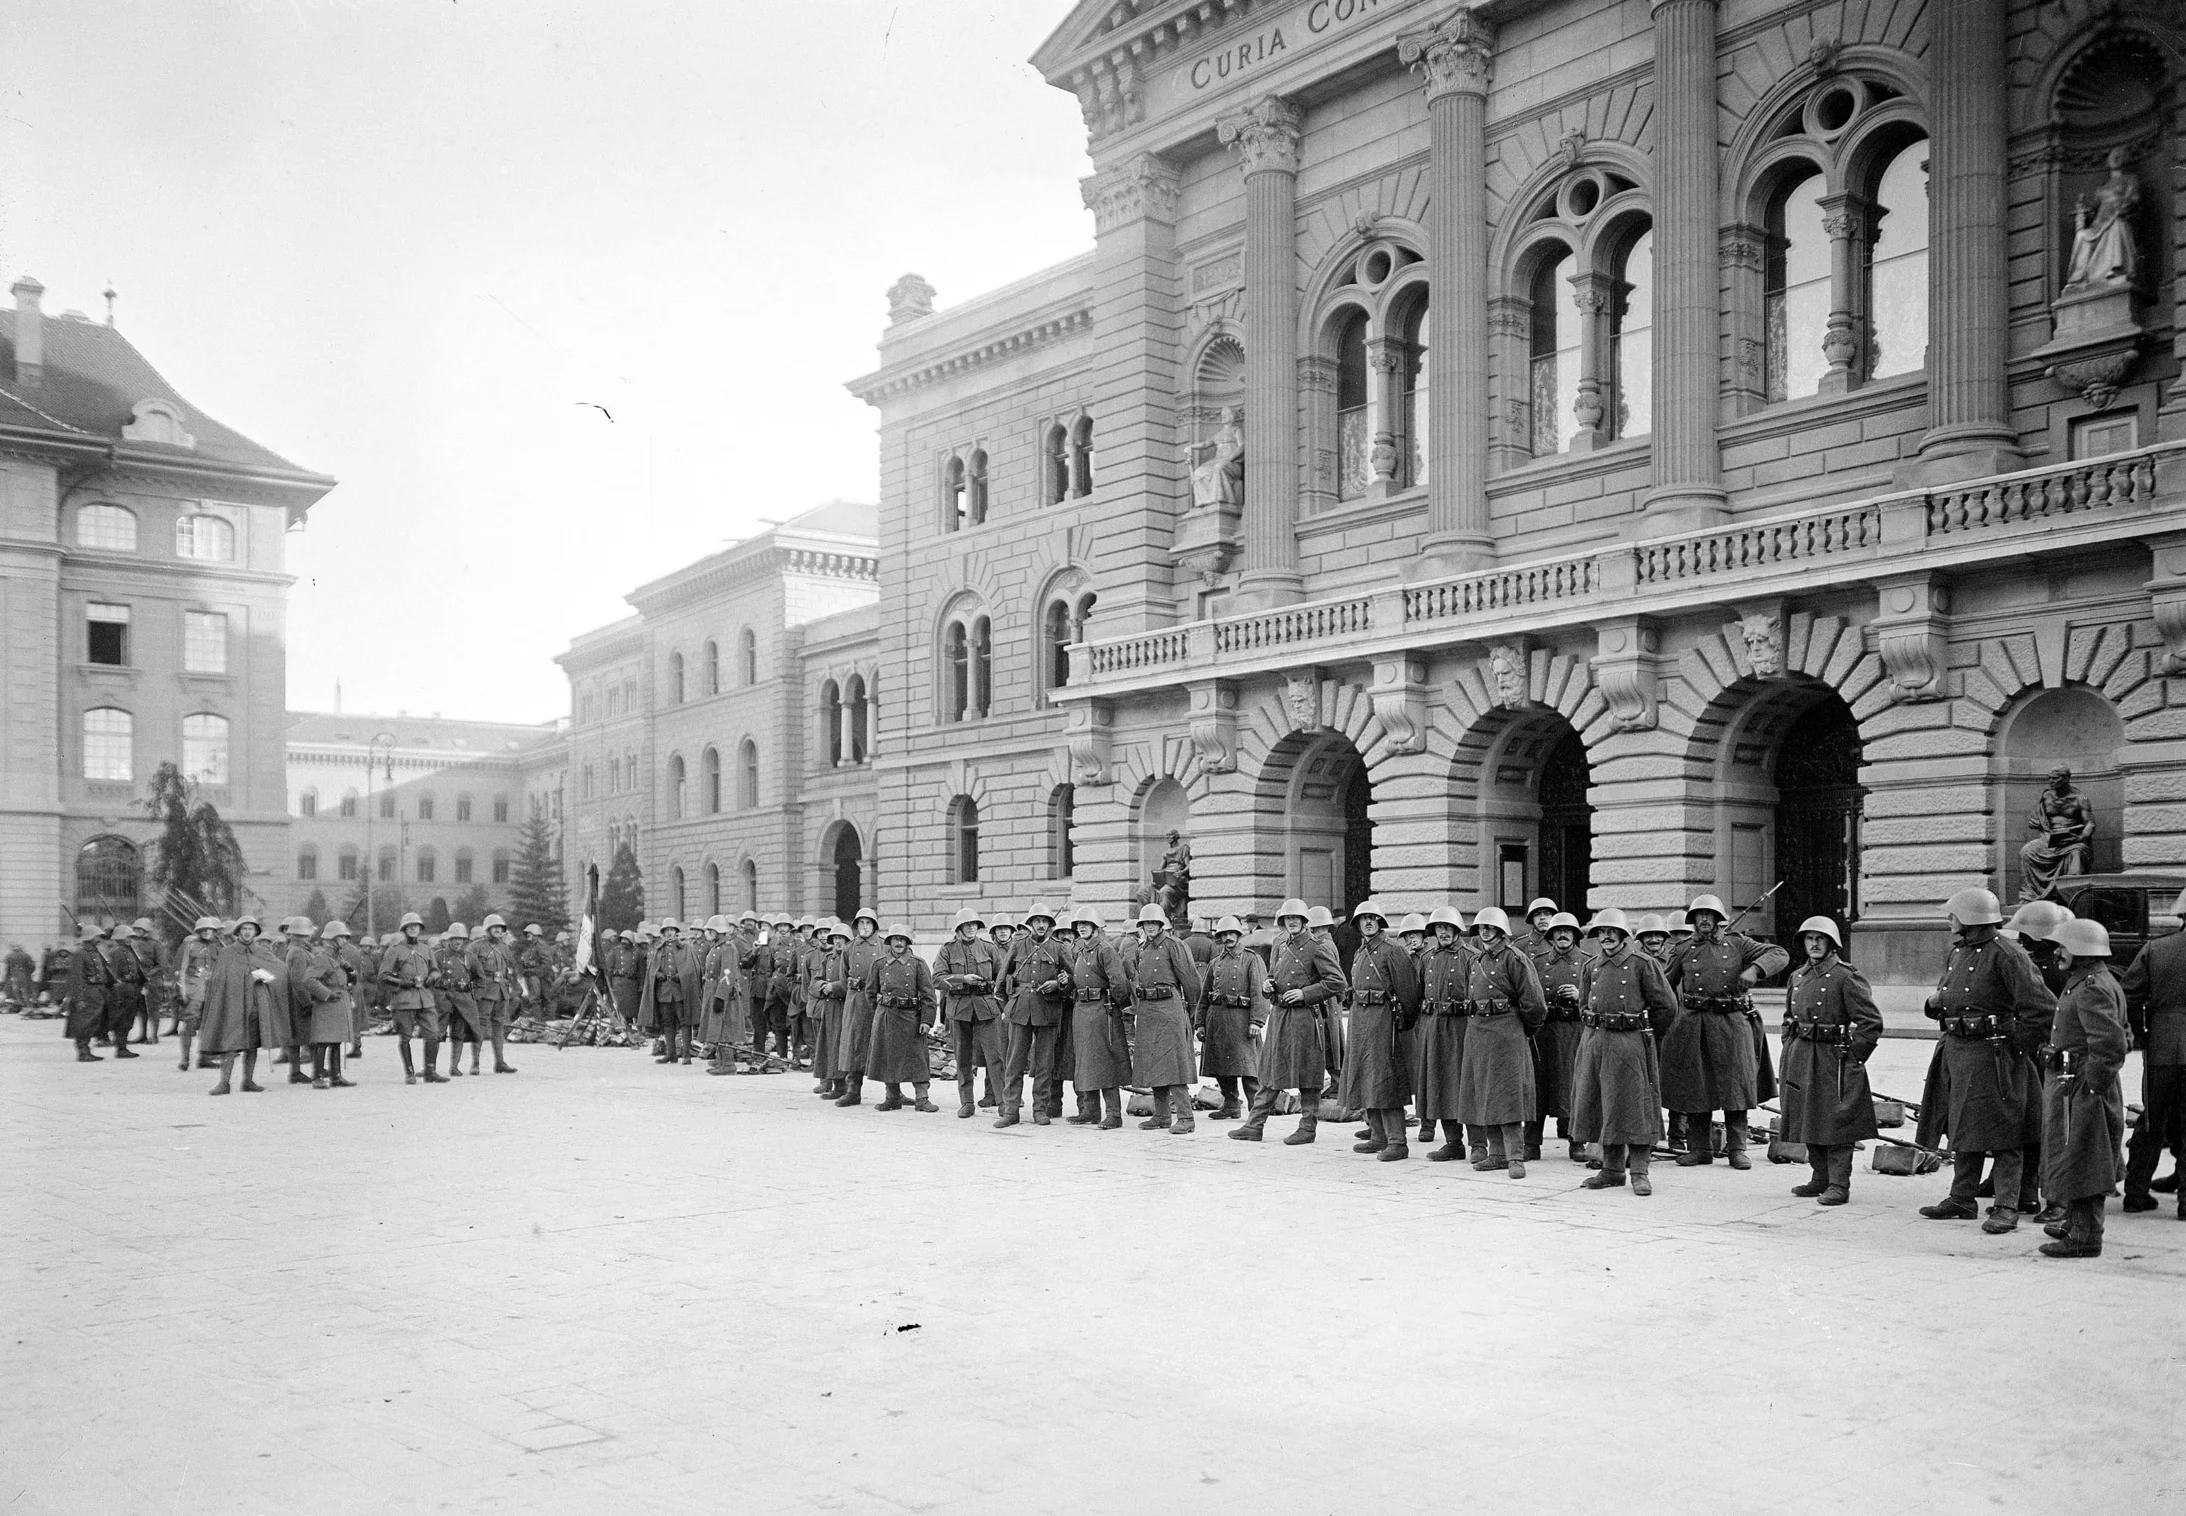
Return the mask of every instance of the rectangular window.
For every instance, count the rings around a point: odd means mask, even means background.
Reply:
[[[127,664],[127,636],[131,609],[125,605],[91,603],[87,608],[87,661],[92,664],[123,666]]]
[[[317,877],[318,855],[314,852],[305,851],[298,856],[297,878],[302,881],[315,881]]]
[[[430,854],[421,854],[416,862],[417,883],[435,883],[436,867],[436,859]]]
[[[496,824],[506,824],[509,819],[509,806],[507,797],[503,795],[497,795],[494,800],[493,813],[493,819]]]
[[[492,868],[493,880],[494,884],[507,884],[510,879],[510,859],[504,855],[497,855],[493,860]]]
[[[472,882],[474,861],[471,855],[459,854],[454,861],[455,882],[459,884],[468,884]]]
[[[338,878],[345,882],[355,881],[358,876],[359,858],[353,853],[342,853],[338,860]]]
[[[397,864],[396,855],[392,852],[382,853],[378,861],[378,877],[383,882],[394,882]]]
[[[468,795],[458,796],[456,818],[458,822],[469,822],[472,818],[472,800]]]
[[[417,804],[417,820],[422,821],[430,821],[435,819],[435,802],[432,796],[426,796],[420,798]]]
[[[1507,911],[1521,911],[1527,899],[1527,878],[1529,851],[1525,844],[1499,844],[1499,880],[1500,896]]]
[[[190,611],[184,614],[184,671],[196,673],[225,674],[228,670],[228,656],[227,615],[220,613]]]
[[[128,712],[112,708],[98,708],[86,712],[83,717],[84,777],[88,781],[127,782],[133,778],[133,718]]]
[[[395,800],[392,791],[381,793],[379,800],[379,811],[381,819],[392,819],[395,815]]]
[[[2133,450],[2137,445],[2137,412],[2123,412],[2076,419],[2071,423],[2069,452],[2072,459],[2085,459]]]

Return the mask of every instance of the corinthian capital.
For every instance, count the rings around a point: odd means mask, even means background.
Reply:
[[[1491,27],[1470,10],[1460,10],[1434,26],[1398,35],[1399,61],[1421,73],[1429,100],[1451,93],[1485,94],[1489,83],[1494,35]]]
[[[1244,173],[1248,176],[1262,171],[1297,172],[1299,158],[1298,147],[1303,125],[1303,110],[1279,96],[1270,95],[1217,123],[1220,142],[1235,146],[1242,157]]]
[[[1174,224],[1180,196],[1178,171],[1154,154],[1142,154],[1120,165],[1095,173],[1080,182],[1084,205],[1094,212],[1098,236],[1142,219]]]

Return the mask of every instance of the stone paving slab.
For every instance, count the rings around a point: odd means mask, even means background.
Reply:
[[[1583,1169],[1552,1155],[1520,1182],[1451,1165],[1373,1163],[1333,1125],[1311,1149],[1231,1143],[1207,1120],[1193,1136],[1020,1126],[824,1105],[801,1076],[712,1078],[619,1049],[521,1049],[519,1075],[404,1088],[388,1040],[369,1041],[358,1090],[204,1098],[210,1075],[176,1071],[168,1043],[134,1063],[76,1066],[54,1023],[0,1019],[0,1288],[13,1326],[0,1343],[0,1511],[49,1513],[1074,1512],[1178,1501],[1197,1509],[1348,1513],[1382,1502],[1410,1511],[2174,1511],[2186,1507],[2176,1394],[2186,1336],[2186,1223],[2115,1213],[2102,1260],[2040,1261],[2032,1228],[2000,1239],[1912,1215],[1945,1181],[1857,1174],[1852,1205],[1829,1212],[1784,1193],[1802,1170],[1659,1169],[1654,1197],[1577,1189]],[[1917,1096],[1925,1046],[1892,1042],[1876,1055],[1877,1086]]]

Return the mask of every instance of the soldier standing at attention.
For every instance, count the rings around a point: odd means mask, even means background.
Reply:
[[[1953,895],[1944,907],[1955,936],[1935,993],[1925,1002],[1925,1013],[1940,1023],[1943,1034],[1932,1057],[1919,1112],[1918,1142],[1940,1150],[1947,1136],[1953,1161],[1952,1189],[1944,1201],[1920,1209],[1927,1219],[1972,1219],[1984,1156],[1994,1156],[1994,1203],[1982,1230],[1997,1235],[2017,1228],[2029,1102],[2038,1098],[2030,1058],[2049,1030],[2056,1003],[2023,950],[1998,933],[2003,917],[1995,894],[1972,886]]]
[[[433,987],[435,976],[435,957],[423,940],[422,917],[412,911],[401,918],[401,939],[382,956],[379,976],[386,1003],[393,1016],[406,1085],[417,1083],[410,1042],[412,1035],[423,1035],[424,1078],[427,1083],[447,1082],[435,1067],[445,1019]]]
[[[1523,922],[1516,930],[1509,933],[1513,945],[1524,955],[1530,958],[1539,956],[1547,951],[1547,934],[1558,908],[1553,900],[1545,896],[1536,898],[1528,904]],[[1477,933],[1477,916],[1474,928]]]
[[[734,990],[740,978],[735,966],[738,948],[725,915],[717,914],[706,920],[707,944],[701,966],[701,1008],[696,1040],[711,1047],[709,1075],[733,1074],[734,1066],[732,1055]]]
[[[116,1059],[140,1057],[130,1049],[130,1043],[145,1006],[145,976],[141,962],[130,946],[131,928],[125,925],[116,925],[103,949],[113,982],[109,995],[107,1027]]]
[[[1332,943],[1312,930],[1310,912],[1302,899],[1292,898],[1279,905],[1275,920],[1281,936],[1273,948],[1268,978],[1261,989],[1270,1006],[1260,1058],[1260,1088],[1246,1121],[1228,1135],[1235,1140],[1259,1141],[1282,1090],[1295,1089],[1301,1118],[1297,1129],[1284,1139],[1285,1145],[1305,1145],[1315,1141],[1323,1083],[1329,1072],[1328,1050],[1332,1043],[1323,1024],[1345,992],[1346,982]]]
[[[236,1054],[244,1056],[244,1092],[264,1092],[254,1079],[258,1053],[265,1047],[288,1047],[295,1043],[283,958],[273,945],[260,939],[258,918],[247,914],[235,920],[233,940],[220,949],[207,982],[203,1028],[204,1050],[220,1057],[220,1078],[211,1095],[229,1095]]]
[[[867,1075],[883,1083],[887,1093],[875,1110],[892,1111],[903,1108],[902,1083],[913,1085],[916,1110],[931,1114],[938,1110],[929,1097],[931,1075],[925,1038],[926,1023],[938,1006],[929,966],[912,951],[912,933],[905,924],[890,925],[883,937],[885,951],[868,969],[865,980],[866,996],[874,1007],[871,1042],[866,1064]]]
[[[1149,1088],[1152,1104],[1151,1116],[1139,1124],[1142,1130],[1168,1129],[1175,1136],[1194,1132],[1196,1124],[1191,1105],[1192,1065],[1192,1028],[1200,992],[1200,972],[1187,947],[1167,930],[1168,920],[1162,907],[1151,902],[1140,909],[1137,941],[1125,950],[1135,1026],[1131,1060],[1135,1081]]]
[[[1422,997],[1410,957],[1386,935],[1386,915],[1379,903],[1369,898],[1353,910],[1353,921],[1362,938],[1350,964],[1351,1016],[1342,1078],[1343,1106],[1363,1112],[1370,1135],[1354,1145],[1354,1152],[1378,1154],[1381,1161],[1401,1161],[1409,1156],[1403,1108],[1410,1098],[1410,1062],[1403,1036],[1417,1020]]]
[[[2075,918],[2058,925],[2053,939],[2068,979],[2043,1050],[2045,1167],[2043,1190],[2066,1210],[2064,1218],[2046,1228],[2053,1240],[2038,1249],[2043,1256],[2062,1259],[2100,1257],[2104,1229],[2103,1204],[2122,1172],[2118,1159],[2123,1130],[2123,1108],[2118,1077],[2128,1049],[2125,997],[2109,968],[2110,944],[2107,929],[2096,921]]]
[[[1259,1089],[1252,1031],[1265,1023],[1267,1009],[1263,989],[1267,975],[1264,963],[1242,945],[1243,925],[1236,916],[1222,916],[1214,931],[1216,951],[1204,970],[1205,985],[1194,1027],[1201,1035],[1200,1074],[1215,1079],[1223,1093],[1223,1104],[1210,1119],[1229,1120],[1240,1117],[1240,1080],[1245,1104],[1252,1103]]]
[[[975,1078],[982,1065],[986,1069],[989,1094],[1000,1091],[1002,1079],[1001,1007],[997,997],[1003,974],[1002,953],[980,935],[985,920],[977,909],[965,906],[953,914],[950,939],[939,948],[931,973],[943,997],[935,1032],[953,1032],[953,1048],[959,1094],[958,1119],[969,1119],[976,1113]]]
[[[1433,911],[1427,921],[1432,941],[1416,961],[1421,983],[1421,1019],[1415,1034],[1416,1087],[1414,1097],[1422,1142],[1431,1141],[1438,1121],[1446,1141],[1426,1154],[1430,1161],[1444,1162],[1466,1157],[1467,1147],[1459,1110],[1464,1058],[1471,1021],[1465,1005],[1471,970],[1471,954],[1463,940],[1464,924],[1460,912],[1445,905]]]
[[[1841,957],[1841,935],[1834,921],[1819,915],[1803,922],[1799,931],[1806,961],[1792,973],[1782,1025],[1783,1067],[1781,1077],[1782,1139],[1806,1145],[1813,1176],[1790,1192],[1830,1207],[1849,1200],[1854,1145],[1878,1135],[1865,1064],[1880,1040],[1883,1024],[1864,976]]]
[[[674,918],[666,918],[658,924],[659,938],[648,958],[644,1002],[653,1027],[662,1038],[662,1050],[654,1059],[661,1064],[675,1064],[682,1055],[678,1049],[682,1037],[683,1005],[691,948],[683,942],[680,923]]]
[[[469,952],[479,1009],[494,1055],[493,1069],[497,1074],[518,1071],[505,1060],[505,1039],[520,993],[518,959],[503,918],[496,914],[484,918],[482,937],[473,940]],[[688,1062],[688,1029],[686,1025],[686,1053],[684,1061]]]
[[[105,1040],[110,1014],[109,1000],[114,977],[106,959],[97,948],[102,929],[94,926],[82,928],[79,946],[70,959],[63,983],[68,1009],[66,1032],[76,1045],[78,1062],[104,1061],[90,1049],[93,1039]],[[123,1047],[117,1050],[116,1057],[138,1057]]]
[[[1027,1072],[1033,1080],[1033,1120],[1038,1126],[1051,1124],[1050,1101],[1058,1099],[1057,1048],[1064,1029],[1064,1012],[1072,992],[1069,944],[1054,932],[1054,915],[1045,902],[1035,902],[1025,917],[1025,931],[1011,945],[1004,962],[1006,1045],[1004,1074],[997,1127],[1018,1125]]]
[[[339,967],[314,944],[315,928],[308,916],[294,916],[285,922],[285,981],[281,989],[287,996],[298,1047],[310,1047],[312,1057],[311,1088],[352,1087],[340,1072],[340,1052],[353,1030]]]
[[[2055,929],[2073,914],[2056,901],[2042,900],[2023,903],[2001,930],[2006,939],[2014,941],[2026,954],[2043,985],[2053,997],[2064,992],[2067,975],[2052,939]],[[2041,1199],[2044,1103],[2041,1097],[2043,1074],[2038,1064],[2033,1073],[2035,1094],[2029,1101],[2023,1135],[2020,1190],[2017,1205],[2020,1215],[2046,1225],[2063,1219],[2063,1207],[2054,1203],[2045,1208]],[[1993,1172],[1976,1190],[1976,1198],[1994,1198]]]
[[[1475,915],[1476,944],[1471,960],[1465,997],[1470,1020],[1458,1093],[1459,1118],[1478,1141],[1485,1137],[1487,1152],[1472,1162],[1479,1171],[1507,1169],[1512,1179],[1525,1177],[1526,1125],[1535,1119],[1536,1097],[1530,1035],[1542,1025],[1546,1012],[1543,993],[1533,961],[1510,942],[1500,910],[1491,907]]]
[[[1746,1152],[1747,1113],[1758,1100],[1756,1050],[1748,1020],[1751,986],[1785,968],[1790,955],[1777,945],[1724,929],[1727,913],[1717,896],[1697,896],[1687,913],[1695,931],[1691,942],[1672,949],[1666,977],[1679,994],[1680,1015],[1661,1044],[1662,1093],[1670,1108],[1684,1115],[1689,1149],[1675,1160],[1681,1167],[1714,1163],[1710,1126],[1714,1110],[1725,1113],[1725,1157],[1734,1170],[1752,1167]]]
[[[1624,911],[1608,907],[1596,914],[1591,931],[1604,948],[1594,968],[1574,1070],[1573,1130],[1579,1141],[1601,1143],[1601,1170],[1581,1182],[1585,1189],[1624,1187],[1629,1166],[1631,1187],[1638,1196],[1652,1195],[1648,1169],[1653,1145],[1661,1135],[1663,1103],[1656,1044],[1677,1018],[1677,1002],[1661,967],[1636,947]]]
[[[834,1102],[840,1107],[856,1106],[862,1102],[862,1087],[869,1057],[874,1009],[866,988],[871,969],[885,951],[878,939],[879,919],[871,907],[861,907],[853,916],[852,939],[845,951],[846,988],[842,1047],[837,1070],[844,1078],[844,1091]]]
[[[1581,925],[1570,913],[1558,913],[1551,918],[1546,953],[1532,960],[1543,989],[1546,1019],[1533,1039],[1538,1116],[1526,1128],[1526,1158],[1539,1158],[1547,1115],[1558,1119],[1558,1135],[1567,1142],[1572,1162],[1585,1163],[1585,1144],[1576,1138],[1572,1124],[1571,1094],[1578,1046],[1584,1031],[1581,1019],[1590,992],[1596,959],[1580,951]]]
[[[166,955],[154,933],[151,918],[140,918],[134,923],[125,945],[134,957],[139,974],[141,1002],[138,1042],[156,1044],[160,1039],[159,1018],[165,991]]]
[[[343,923],[329,922],[321,934],[328,944],[327,950],[343,970],[351,996],[353,1027],[349,1056],[352,1060],[361,1057],[363,1036],[368,1028],[378,1001],[377,944],[368,939],[358,942]],[[337,924],[343,928],[339,934],[329,935]]]
[[[545,939],[543,928],[536,923],[528,923],[523,930],[521,944],[516,951],[516,962],[522,985],[522,1003],[525,1013],[544,1018],[547,1008],[547,992],[554,979],[553,956]]]
[[[2121,981],[2134,1043],[2143,1053],[2142,1115],[2131,1133],[2123,1209],[2129,1212],[2151,1211],[2157,1207],[2155,1170],[2165,1146],[2173,1153],[2174,1169],[2167,1179],[2170,1190],[2178,1192],[2178,1163],[2186,1117],[2186,931],[2155,939],[2136,955]],[[2178,1218],[2186,1222],[2186,1192],[2179,1192]]]
[[[848,988],[846,951],[850,932],[838,919],[822,918],[815,932],[819,950],[811,972],[811,993],[817,1029],[812,1060],[813,1069],[819,1076],[813,1093],[832,1099],[842,1094],[843,1077],[837,1072],[844,1029],[845,1002]],[[734,955],[733,943],[727,950]]]
[[[1074,1126],[1095,1124],[1104,1130],[1121,1129],[1123,1113],[1121,1086],[1131,1078],[1130,1050],[1122,1024],[1122,1010],[1131,1003],[1128,970],[1116,946],[1105,934],[1099,914],[1090,907],[1080,907],[1071,920],[1077,938],[1070,960],[1073,985],[1074,1086],[1078,1111],[1066,1121]]]
[[[606,953],[606,966],[612,998],[612,1010],[619,1029],[632,1025],[637,1015],[641,996],[640,974],[642,963],[634,932],[626,929],[614,935]]]
[[[461,1052],[466,1041],[472,1049],[472,1075],[477,1075],[482,1026],[474,991],[474,981],[468,957],[469,932],[465,923],[452,921],[433,948],[432,983],[450,1051],[449,1078],[461,1077]]]
[[[176,959],[176,1027],[181,1043],[179,1069],[186,1072],[191,1068],[191,1048],[202,1017],[206,983],[220,946],[218,940],[219,918],[205,916],[197,919],[190,936],[183,941]]]

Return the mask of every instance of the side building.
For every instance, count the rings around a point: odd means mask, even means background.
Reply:
[[[570,678],[571,714],[566,747],[569,885],[575,902],[590,864],[606,878],[618,848],[628,843],[643,875],[648,915],[684,918],[750,910],[846,914],[875,899],[875,751],[881,727],[875,606],[878,588],[873,506],[833,501],[637,589],[628,598],[636,614],[575,639],[558,660]]]
[[[1748,926],[1784,938],[1810,913],[1850,922],[1854,956],[1885,980],[1932,973],[1944,896],[1974,880],[2016,897],[2045,772],[2064,765],[2094,807],[2094,868],[2178,866],[2186,849],[2186,319],[2186,28],[2164,0],[1393,0],[1240,5],[1084,0],[1033,59],[1085,111],[1091,252],[950,309],[916,276],[895,285],[878,369],[852,383],[881,423],[879,654],[892,702],[880,787],[880,897],[931,931],[958,902],[1073,891],[1113,912],[1158,864],[1169,828],[1192,838],[1195,911],[1269,909],[1281,898],[1513,907],[1542,892],[1578,908],[1674,909],[1704,890],[1744,904],[1784,881]]]
[[[243,905],[277,911],[290,894],[285,770],[286,535],[334,485],[217,422],[187,402],[112,324],[43,312],[43,286],[24,277],[0,320],[0,644],[0,942],[49,943],[79,921],[109,921],[158,912],[148,884],[157,829],[142,808],[154,772],[173,761],[232,826],[246,861]]]

